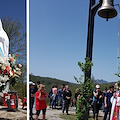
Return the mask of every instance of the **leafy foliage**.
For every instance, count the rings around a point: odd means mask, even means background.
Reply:
[[[117,73],[115,74],[119,79],[120,77],[120,66],[118,66]],[[117,85],[120,86],[120,78],[117,82]],[[120,59],[120,57],[117,58]],[[119,62],[119,64],[120,64],[120,63]]]
[[[78,98],[77,103],[77,107],[76,120],[84,120],[86,112],[86,110],[89,108],[87,107],[91,107],[89,105],[88,98],[91,94],[94,86],[93,85],[93,84],[92,80],[87,77],[85,78],[85,74],[90,70],[91,66],[93,66],[92,60],[91,62],[89,58],[85,58],[85,63],[79,62],[78,63],[79,66],[83,73],[83,76],[82,74],[78,80],[76,77],[74,77],[77,82],[80,83],[81,89],[81,93]],[[81,81],[83,77],[84,77],[85,80],[86,78],[86,82],[82,83],[84,82]]]

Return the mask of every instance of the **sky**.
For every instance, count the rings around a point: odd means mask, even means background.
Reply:
[[[24,25],[26,25],[26,0],[16,0],[18,1],[14,0],[1,0],[0,5],[1,3],[0,12],[0,19],[3,19],[1,18],[10,16],[13,20],[17,19],[21,21],[23,24]]]
[[[23,29],[26,30],[26,0],[0,0],[0,6],[1,4],[0,9],[0,18],[2,21],[5,16],[6,20],[9,16],[10,17],[12,18],[12,21],[19,20],[23,25]],[[20,63],[23,64],[25,65],[25,60],[23,57],[24,60]],[[12,44],[9,44],[9,48],[11,45]],[[14,44],[18,46],[15,47],[17,47],[19,46],[16,44]],[[13,53],[16,54],[20,54],[18,53]],[[18,56],[18,60],[19,62],[19,58]]]
[[[27,4],[26,0],[16,0],[18,1],[14,0],[1,0],[0,3],[1,4],[0,11],[0,19],[3,20],[4,16],[6,18],[11,17],[12,19],[12,21],[17,20],[18,20],[22,23],[23,27],[23,28],[25,31],[26,33],[26,24],[27,26],[26,21],[26,2]],[[16,52],[15,54],[17,54]]]
[[[50,77],[58,79],[76,83],[74,77],[75,75],[78,79],[82,73],[78,65],[78,61],[85,62],[84,59],[86,56],[87,34],[88,20],[89,0],[34,0],[30,0],[30,5],[29,10],[30,8],[29,26],[30,30],[29,35],[29,73],[39,76],[44,77]],[[95,19],[94,29],[93,50],[93,56],[92,60],[94,65],[92,68],[92,75],[97,79],[101,79],[105,80],[109,82],[117,81],[116,75],[114,75],[117,71],[117,57],[118,35],[118,29],[119,21],[118,16],[112,19],[106,20],[98,16],[96,12]],[[120,0],[115,0],[115,4],[120,4]],[[119,11],[117,6],[115,6],[115,10]]]

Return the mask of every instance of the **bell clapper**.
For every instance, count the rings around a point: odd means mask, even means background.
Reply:
[[[107,21],[108,21],[109,12],[107,12],[106,22]]]

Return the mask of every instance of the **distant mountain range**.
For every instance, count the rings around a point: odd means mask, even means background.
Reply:
[[[47,77],[43,77],[32,75],[30,73],[30,79],[31,79],[31,77],[34,82],[38,82],[36,81],[39,80],[43,82],[44,84],[44,82],[50,85],[51,84],[63,84],[61,83],[65,84],[78,85],[78,84],[67,81],[62,80],[54,78]],[[97,79],[92,81],[94,82],[92,83],[97,84],[104,84],[111,83],[107,81],[102,79]],[[32,80],[30,80],[30,81],[31,81]]]
[[[96,83],[100,84],[109,83],[108,81],[101,79],[98,79],[94,80],[95,85]]]

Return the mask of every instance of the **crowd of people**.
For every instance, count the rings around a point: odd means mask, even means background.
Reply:
[[[66,110],[67,116],[68,114],[68,109],[71,99],[72,94],[70,90],[69,91],[69,87],[67,84],[66,86],[63,84],[62,84],[60,89],[59,90],[57,86],[53,86],[51,89],[51,90],[48,95],[49,99],[49,107],[53,109],[55,109],[57,105],[58,106],[60,107],[58,108],[62,108],[62,112],[64,113],[65,108]]]
[[[119,118],[119,112],[118,114],[119,110],[120,102],[118,99],[120,99],[119,89],[120,87],[120,83],[118,82],[119,83],[115,83],[114,87],[113,85],[110,85],[108,91],[106,87],[105,88],[103,91],[100,91],[100,85],[96,85],[95,89],[93,90],[93,94],[90,100],[92,101],[91,103],[93,110],[93,120],[98,120],[98,117],[99,111],[101,108],[101,106],[104,114],[103,120],[106,120],[108,115],[108,120],[118,120]]]
[[[36,109],[36,113],[35,120],[38,120],[39,115],[41,110],[42,110],[43,118],[43,120],[45,120],[46,111],[47,105],[45,99],[46,98],[50,99],[49,100],[49,107],[52,109],[56,109],[60,108],[63,115],[65,110],[66,110],[66,114],[69,115],[68,110],[71,102],[71,107],[72,106],[74,106],[76,107],[77,100],[80,95],[80,90],[78,87],[75,92],[74,99],[71,101],[71,98],[72,94],[70,90],[69,91],[69,86],[67,85],[62,84],[60,88],[58,90],[58,86],[54,85],[51,89],[49,93],[47,94],[45,89],[45,85],[39,83],[41,82],[39,80],[36,85],[32,82],[29,83],[30,92],[29,90],[30,96],[30,100],[29,104],[30,112],[30,118],[31,120],[33,119],[32,114],[33,116],[33,112],[32,110],[34,105]],[[95,87],[94,91],[93,89],[93,93],[91,96],[89,100],[89,104],[90,103],[92,107],[91,107],[93,111],[93,120],[98,120],[98,118],[99,110],[102,108],[104,115],[104,116],[103,120],[106,120],[107,118],[107,116],[109,113],[108,120],[112,120],[113,117],[118,117],[118,110],[114,110],[119,108],[117,107],[116,108],[116,104],[118,106],[119,102],[118,104],[116,101],[119,95],[119,90],[120,84],[117,84],[117,83],[113,86],[114,85],[110,85],[108,91],[106,87],[105,88],[103,91],[100,91],[100,85],[97,84]],[[119,87],[117,87],[118,85]]]
[[[29,94],[30,98],[29,97],[30,101],[29,107],[30,109],[30,118],[31,120],[33,119],[32,115],[33,117],[33,107],[34,105],[36,109],[36,113],[35,120],[38,120],[39,115],[41,110],[42,110],[43,118],[43,120],[45,120],[45,117],[47,105],[45,99],[46,98],[50,99],[49,100],[49,107],[52,109],[56,109],[56,105],[57,107],[58,108],[63,110],[61,110],[64,115],[64,111],[66,110],[66,114],[69,115],[68,111],[71,100],[72,93],[71,92],[69,89],[69,86],[67,85],[62,84],[59,90],[58,87],[59,86],[54,85],[51,89],[49,93],[47,94],[45,89],[45,85],[41,84],[40,84],[39,80],[36,85],[32,82],[29,83],[30,92],[29,90],[30,96]]]

